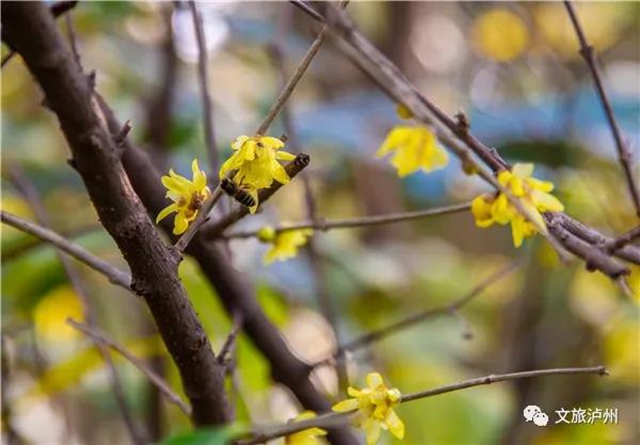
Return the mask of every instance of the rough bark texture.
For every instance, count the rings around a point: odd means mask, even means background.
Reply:
[[[270,363],[272,376],[274,380],[288,387],[305,409],[313,410],[319,413],[330,411],[330,403],[314,386],[309,378],[310,366],[293,354],[278,330],[270,321],[256,300],[254,290],[249,283],[228,261],[221,247],[213,243],[204,241],[202,235],[196,235],[187,248],[186,253],[194,257],[205,275],[214,287],[225,308],[230,315],[239,314],[243,317],[243,330]],[[123,144],[123,164],[130,177],[131,183],[150,213],[155,216],[167,203],[160,181],[160,175],[155,169],[148,155],[127,140]],[[347,427],[330,429],[329,439],[334,445],[359,445],[358,440],[352,435]],[[102,101],[103,109],[112,133],[118,132],[120,125],[110,109]],[[162,226],[170,237],[171,223],[167,220]]]
[[[206,335],[176,273],[180,258],[175,251],[163,243],[131,185],[118,156],[118,151],[105,123],[87,77],[83,73],[56,27],[51,13],[44,3],[2,2],[2,38],[21,55],[29,69],[44,91],[47,105],[57,116],[64,134],[73,154],[73,164],[81,176],[102,223],[117,244],[129,266],[133,277],[132,288],[145,299],[166,345],[180,372],[185,392],[193,407],[193,420],[196,425],[225,424],[229,418],[224,388],[223,368],[216,360]]]

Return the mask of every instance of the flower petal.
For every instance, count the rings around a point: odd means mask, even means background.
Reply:
[[[178,212],[176,216],[174,221],[174,225],[173,234],[175,235],[179,235],[183,233],[187,230],[189,223],[186,218],[183,212]]]
[[[346,399],[332,406],[332,410],[336,412],[348,412],[356,410],[358,407],[358,400],[356,399]]]
[[[381,427],[380,423],[376,421],[371,420],[364,425],[366,436],[367,445],[376,445],[379,439]]]
[[[158,223],[170,214],[178,211],[178,207],[177,204],[173,203],[163,209],[157,216],[156,220],[156,224]]]
[[[193,174],[192,179],[193,185],[197,191],[200,191],[206,187],[206,174],[200,170],[197,159],[192,160],[192,172]]]
[[[289,161],[293,160],[297,157],[296,156],[288,152],[283,151],[279,151],[275,153],[275,155],[276,159],[284,161]]]
[[[389,411],[385,422],[390,432],[396,437],[401,440],[404,438],[405,431],[405,427],[403,422],[397,415],[395,411],[391,409]]]

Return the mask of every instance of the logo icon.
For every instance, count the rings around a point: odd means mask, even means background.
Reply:
[[[539,406],[535,405],[528,405],[523,411],[523,415],[527,423],[528,422],[533,422],[536,426],[543,427],[547,425],[549,418],[547,414],[543,412]]]

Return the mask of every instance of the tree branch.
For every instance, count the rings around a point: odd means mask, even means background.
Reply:
[[[58,17],[63,15],[72,9],[77,5],[78,1],[76,0],[74,1],[60,1],[56,2],[50,6],[50,10],[54,17]],[[9,52],[2,58],[0,65],[0,69],[5,67],[6,64],[15,56],[16,52],[12,47]]]
[[[544,369],[504,374],[494,374],[483,377],[467,380],[453,384],[439,387],[429,390],[403,395],[399,403],[405,403],[442,394],[456,391],[472,387],[513,380],[556,375],[594,374],[602,376],[608,375],[607,369],[603,366],[596,367]],[[346,423],[353,412],[331,413],[306,420],[287,424],[271,428],[261,432],[246,434],[252,436],[252,439],[236,440],[236,445],[255,445],[286,436],[315,427],[324,428]]]
[[[374,330],[359,336],[341,345],[338,349],[345,351],[352,351],[360,349],[383,339],[400,331],[413,326],[425,320],[439,315],[456,313],[455,312],[470,302],[487,288],[516,270],[521,264],[517,262],[505,267],[497,271],[479,283],[472,289],[460,298],[448,304],[441,306],[424,310],[411,315],[405,318],[381,328]],[[330,357],[313,364],[314,368],[328,363],[337,356],[337,352]]]
[[[416,87],[411,84],[395,65],[376,49],[361,33],[357,31],[344,13],[328,4],[328,10],[331,16],[330,21],[325,21],[330,27],[330,34],[336,36],[353,50],[353,55],[360,58],[360,67],[370,72],[377,81],[385,85],[384,91],[392,96],[394,100],[407,106],[417,119],[429,125],[433,125],[437,131],[438,138],[464,161],[470,161],[477,166],[470,156],[469,149],[495,172],[509,168],[509,164],[500,157],[497,151],[486,146],[472,136],[468,129],[460,127],[457,123],[419,93]],[[582,255],[584,251],[575,249],[575,245],[571,244],[572,238],[547,236],[548,240],[556,247],[564,242],[568,243],[560,252],[566,249],[575,254]],[[480,169],[478,174],[497,189],[505,193],[504,187],[497,183],[494,177],[487,174],[484,169]],[[620,275],[620,270],[609,263],[603,272],[616,281]],[[510,193],[506,193],[512,202],[525,217],[528,212],[521,212],[518,199],[513,199]],[[623,274],[629,273],[628,268],[624,268]]]
[[[229,263],[225,254],[220,247],[213,243],[205,243],[202,233],[198,233],[186,249],[186,253],[194,257],[200,266],[204,274],[214,287],[217,295],[229,315],[243,314],[243,331],[269,362],[273,379],[289,388],[304,408],[318,412],[327,412],[330,408],[330,404],[314,386],[309,377],[309,365],[301,360],[292,352],[280,333],[265,314],[257,301],[249,280],[243,276]],[[124,143],[123,163],[136,192],[152,215],[156,215],[166,204],[165,192],[160,182],[160,175],[147,155],[127,139]],[[358,441],[347,428],[337,428],[330,431],[329,440],[335,445],[358,445]],[[119,123],[105,102],[101,100],[102,110],[113,133],[120,127]],[[170,222],[164,220],[160,227],[171,237],[172,228]]]
[[[139,431],[126,399],[123,386],[108,349],[98,342],[94,342],[106,365],[110,378],[111,387],[117,405],[132,443],[142,445],[144,441]],[[72,286],[82,305],[84,318],[89,326],[96,326],[98,322],[93,303],[76,267],[60,249],[55,249],[56,254]],[[12,181],[30,206],[39,223],[45,225],[51,225],[51,219],[42,202],[39,194],[17,165],[11,163],[9,170]]]
[[[208,61],[206,39],[202,24],[202,18],[195,1],[191,0],[188,3],[191,11],[195,32],[198,49],[198,66],[201,97],[202,101],[203,119],[205,138],[211,170],[211,179],[218,171],[220,166],[218,149],[216,145],[213,118],[213,104],[209,88]]]
[[[45,242],[49,243],[82,263],[104,275],[112,283],[131,291],[131,276],[127,273],[122,271],[94,255],[80,246],[69,241],[65,238],[50,230],[16,216],[3,210],[0,210],[0,218],[2,222],[16,229],[29,234]]]
[[[453,205],[415,211],[395,213],[387,215],[376,215],[360,217],[327,220],[307,221],[279,226],[274,229],[276,233],[309,228],[314,230],[325,231],[336,229],[365,227],[375,225],[395,223],[423,219],[428,217],[458,213],[470,210],[470,203],[462,203]],[[249,238],[258,236],[258,230],[250,231],[238,231],[227,234],[221,236],[228,239],[239,238]]]
[[[164,380],[153,371],[145,365],[143,361],[138,358],[125,347],[95,328],[90,327],[85,324],[80,323],[70,318],[65,322],[75,329],[83,333],[95,341],[108,346],[112,349],[120,354],[146,376],[160,391],[167,399],[170,402],[178,406],[185,415],[190,416],[191,410],[189,406],[182,400],[180,396],[176,394]]]
[[[566,8],[579,41],[580,47],[579,52],[586,62],[594,82],[597,93],[603,108],[615,142],[619,161],[622,167],[635,209],[637,217],[640,217],[640,193],[636,179],[632,167],[632,156],[630,150],[623,137],[604,86],[599,66],[595,56],[593,46],[588,43],[581,25],[578,19],[572,4],[570,0],[564,0],[564,4]]]
[[[57,116],[74,158],[74,163],[84,182],[102,223],[113,238],[130,266],[133,279],[131,286],[147,303],[169,352],[177,365],[185,391],[192,407],[192,420],[197,425],[225,424],[229,419],[224,384],[224,369],[217,361],[204,331],[178,277],[177,270],[180,258],[178,253],[163,243],[133,189],[123,168],[111,134],[106,130],[103,116],[96,101],[90,80],[82,72],[59,32],[48,9],[41,3],[1,3],[2,13],[2,37],[20,54],[45,93],[47,103]]]

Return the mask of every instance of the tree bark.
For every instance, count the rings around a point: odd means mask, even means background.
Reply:
[[[119,158],[120,152],[107,128],[89,79],[82,71],[58,30],[51,13],[43,2],[2,2],[2,13],[2,38],[19,53],[44,92],[47,106],[56,114],[73,156],[73,164],[81,176],[102,223],[114,240],[130,267],[132,276],[132,288],[145,299],[168,350],[179,370],[185,392],[193,408],[192,420],[196,426],[223,424],[230,419],[224,387],[224,367],[218,363],[205,333],[178,277],[177,270],[181,257],[175,250],[164,244],[131,185]]]

